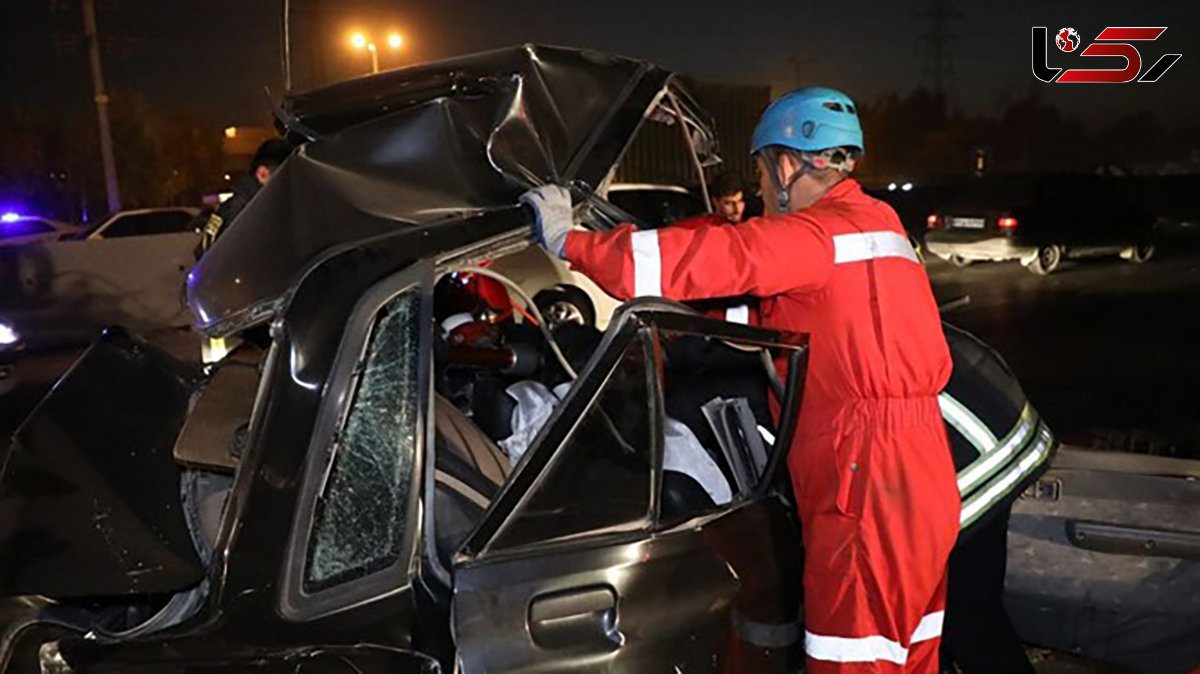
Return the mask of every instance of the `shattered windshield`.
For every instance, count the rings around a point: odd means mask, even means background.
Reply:
[[[387,303],[376,323],[358,380],[354,401],[335,449],[332,467],[322,494],[317,503],[304,577],[304,591],[314,592],[385,569],[399,559],[407,521],[406,504],[410,490],[417,436],[420,292],[413,288]]]

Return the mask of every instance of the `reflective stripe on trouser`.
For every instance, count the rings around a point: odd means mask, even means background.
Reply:
[[[831,413],[830,431],[799,438],[788,459],[801,516],[805,550],[805,623],[808,672],[936,672],[936,651],[940,638],[948,557],[958,533],[959,498],[943,420],[934,397],[917,400],[858,401]]]
[[[946,422],[964,436],[979,454],[978,458],[959,472],[958,482],[962,503],[960,521],[962,528],[970,525],[993,505],[1005,499],[1011,490],[1042,466],[1049,457],[1053,442],[1053,435],[1030,404],[1026,403],[1016,424],[1004,438],[998,440],[981,420],[968,409],[948,394],[943,392],[939,397],[939,404]]]
[[[840,265],[884,258],[898,258],[921,264],[907,237],[899,233],[887,230],[836,235],[832,237],[835,264]],[[658,230],[646,230],[634,232],[631,237],[634,297],[662,296],[662,261]],[[736,322],[743,322],[730,317],[726,319]]]

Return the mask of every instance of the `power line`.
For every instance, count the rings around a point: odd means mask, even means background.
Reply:
[[[927,21],[927,31],[920,36],[920,40],[924,45],[925,57],[921,79],[921,83],[930,82],[934,94],[941,98],[946,98],[948,88],[952,88],[955,77],[955,67],[951,48],[957,40],[954,24],[964,16],[959,12],[949,9],[945,0],[931,0],[928,9],[918,12],[918,16]]]

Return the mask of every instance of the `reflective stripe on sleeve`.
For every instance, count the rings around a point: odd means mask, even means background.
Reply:
[[[884,661],[902,665],[907,663],[908,649],[896,641],[877,635],[862,637],[837,637],[820,635],[805,631],[805,648],[807,657],[817,660],[846,663]],[[937,611],[923,617],[913,634],[910,643],[915,643],[941,637],[944,611]]]
[[[875,259],[893,257],[907,259],[915,263],[921,264],[906,235],[891,231],[875,231],[858,233],[836,235],[832,237],[835,251],[834,264],[843,264]]]
[[[634,232],[631,237],[634,277],[634,297],[662,296],[661,273],[661,259],[658,232],[653,230]]]
[[[938,611],[924,616],[913,634],[909,644],[940,637],[942,635],[944,616],[944,611]]]
[[[728,322],[741,324],[745,325],[749,325],[749,305],[741,305],[727,308],[725,314],[725,320]]]
[[[960,474],[958,481],[960,492],[965,492],[982,480],[988,477],[1007,461],[1017,450],[1025,445],[1036,428],[1038,421],[1032,406],[1027,403],[1023,411],[1017,426],[1003,442],[994,441],[989,451],[981,451],[981,458]]]
[[[986,425],[968,409],[947,393],[943,393],[938,396],[938,402],[943,418],[963,435],[981,455],[987,454],[997,447],[998,440]]]
[[[960,526],[964,527],[971,523],[997,501],[1002,498],[1022,479],[1042,464],[1049,455],[1049,450],[1053,443],[1053,436],[1046,425],[1042,424],[1036,439],[1031,448],[1008,472],[1003,474],[986,487],[968,499],[963,504],[960,516]]]

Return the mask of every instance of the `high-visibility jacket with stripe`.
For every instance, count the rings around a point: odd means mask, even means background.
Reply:
[[[606,233],[574,231],[568,236],[564,253],[570,264],[615,297],[661,296],[680,301],[747,296],[759,298],[762,326],[812,334],[811,351],[800,430],[826,422],[846,400],[936,398],[950,375],[950,359],[928,280],[893,209],[864,193],[856,181],[847,178],[833,187],[815,204],[798,212],[749,219],[737,225],[713,225],[690,230],[669,227],[645,232],[626,225]]]
[[[974,527],[1013,501],[1048,468],[1057,443],[1048,426],[1028,401],[1016,377],[997,353],[971,334],[949,325],[943,325],[953,361],[953,369],[949,382],[939,397],[939,403],[946,425],[962,500],[960,540],[970,535]]]
[[[567,260],[614,297],[661,296],[680,301],[745,296],[759,298],[762,326],[810,334],[810,351],[799,423],[787,460],[805,540],[804,578],[806,641],[810,672],[830,663],[928,661],[937,648],[944,602],[946,563],[959,531],[960,500],[938,399],[950,376],[951,360],[928,279],[894,210],[864,193],[856,181],[846,178],[802,211],[753,218],[739,224],[638,231],[629,225],[604,233],[571,231],[564,250]]]

